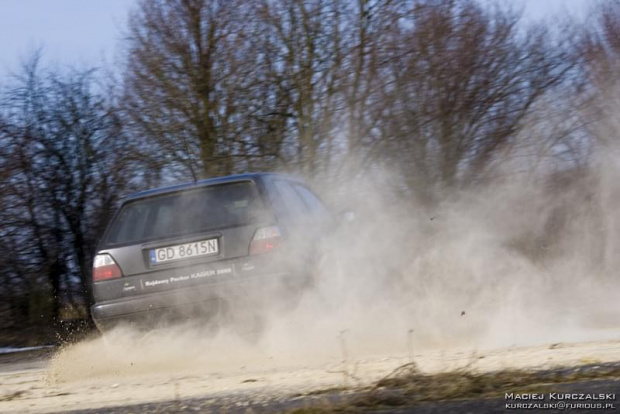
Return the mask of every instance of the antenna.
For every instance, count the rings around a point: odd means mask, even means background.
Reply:
[[[186,139],[182,138],[181,141],[185,150],[187,159],[188,161],[188,167],[189,167],[194,185],[198,184],[197,183],[197,178],[194,170],[193,163],[193,152],[190,147],[189,144]]]
[[[190,159],[189,166],[189,167],[191,174],[194,185],[198,184],[197,183],[197,179],[193,166],[193,164]]]

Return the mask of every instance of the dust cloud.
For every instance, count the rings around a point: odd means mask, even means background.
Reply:
[[[617,299],[620,223],[620,167],[601,158],[596,167],[540,176],[503,174],[504,178],[449,195],[431,208],[404,201],[389,183],[393,175],[374,171],[372,177],[366,176],[343,189],[318,188],[318,192],[343,201],[335,203],[356,211],[356,220],[343,224],[322,246],[323,257],[315,286],[303,294],[293,308],[272,307],[259,311],[263,322],[259,335],[247,335],[243,328],[225,326],[215,331],[192,325],[181,325],[145,333],[122,327],[99,337],[63,348],[52,361],[49,377],[51,381],[64,382],[96,377],[117,377],[170,372],[218,372],[237,371],[252,367],[299,367],[319,361],[360,360],[366,355],[415,354],[421,350],[459,348],[474,350],[570,341],[590,341],[617,338],[620,303]]]

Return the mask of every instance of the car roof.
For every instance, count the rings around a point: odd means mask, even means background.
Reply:
[[[199,180],[195,182],[186,183],[143,191],[131,194],[125,197],[124,201],[134,200],[151,196],[175,192],[190,189],[231,182],[250,181],[255,181],[268,176],[273,177],[277,177],[288,180],[298,182],[302,182],[298,179],[288,175],[269,172],[262,172],[258,173],[251,173],[232,175]]]

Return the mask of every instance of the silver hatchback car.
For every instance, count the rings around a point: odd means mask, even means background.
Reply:
[[[333,229],[334,218],[316,194],[302,182],[289,176],[270,173],[256,173],[203,180],[193,183],[142,192],[126,198],[108,226],[99,244],[94,261],[92,276],[93,305],[90,312],[98,328],[103,331],[121,322],[147,322],[148,326],[179,318],[205,317],[224,303],[230,308],[247,305],[266,292],[272,298],[301,290],[312,283],[319,240]]]

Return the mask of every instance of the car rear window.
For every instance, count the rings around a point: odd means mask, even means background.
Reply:
[[[213,186],[135,201],[125,204],[110,227],[105,243],[109,245],[138,243],[150,240],[188,235],[206,231],[249,224],[257,220],[263,213],[262,204],[253,183],[249,182],[238,183]]]

